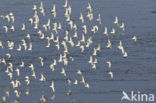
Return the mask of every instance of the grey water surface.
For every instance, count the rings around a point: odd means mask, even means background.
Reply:
[[[58,64],[55,68],[55,72],[53,72],[49,69],[49,65],[53,63],[53,59],[59,59],[59,56],[63,49],[58,52],[53,42],[51,48],[46,48],[47,41],[38,38],[37,30],[34,30],[32,26],[28,21],[29,18],[33,17],[34,13],[32,10],[34,4],[36,4],[39,8],[41,0],[0,0],[0,15],[4,15],[13,12],[15,16],[15,32],[8,31],[6,34],[2,26],[7,25],[9,26],[12,25],[5,20],[0,19],[0,39],[4,44],[6,48],[2,49],[0,47],[0,58],[6,58],[6,62],[11,62],[14,64],[13,68],[17,68],[21,63],[21,61],[25,61],[25,68],[20,68],[21,72],[21,76],[17,77],[15,72],[13,78],[15,80],[20,80],[22,84],[18,89],[23,93],[19,99],[20,103],[31,103],[40,102],[41,95],[44,94],[47,98],[47,103],[51,103],[53,101],[49,98],[53,95],[50,86],[53,79],[55,82],[55,94],[56,98],[55,103],[76,103],[132,103],[128,101],[121,101],[122,95],[122,90],[129,94],[131,91],[145,93],[149,94],[151,93],[156,95],[156,13],[153,12],[156,11],[156,0],[68,0],[72,8],[71,19],[78,25],[80,38],[82,31],[80,27],[82,25],[79,20],[80,11],[85,15],[87,14],[86,9],[89,1],[92,6],[94,15],[94,19],[91,23],[85,16],[85,24],[91,29],[91,25],[97,25],[96,19],[100,12],[102,20],[102,25],[99,25],[99,30],[97,34],[86,34],[92,36],[93,40],[93,45],[82,53],[80,49],[76,48],[69,47],[70,56],[72,56],[75,58],[74,63],[70,61],[67,67],[65,67],[68,76],[66,77],[60,74],[63,65],[58,63]],[[64,3],[64,0],[42,0],[45,8],[46,17],[40,15],[40,19],[42,24],[47,23],[48,18],[50,18],[52,23],[55,22],[61,22],[64,30],[66,29],[70,29],[69,25],[65,21],[64,15],[65,11],[63,7]],[[7,100],[7,103],[13,102],[16,98],[11,84],[9,78],[5,72],[6,67],[0,63],[0,101],[2,101],[1,97],[5,94],[5,90],[10,90],[10,96]],[[11,40],[15,42],[15,49],[21,41],[29,32],[31,35],[31,40],[30,40],[33,44],[33,51],[26,51],[18,52],[15,50],[11,50],[7,49],[7,44],[4,42],[7,40]],[[34,64],[36,75],[39,79],[42,72],[48,80],[44,84],[39,81],[31,78],[31,82],[28,87],[24,81],[26,75],[32,75],[30,70],[28,67],[30,63]],[[89,89],[85,88],[82,84],[68,86],[67,81],[68,78],[72,80],[76,79],[81,80],[81,77],[76,74],[76,72],[78,69],[82,70],[83,75],[85,79],[90,85]],[[97,69],[95,70],[92,69],[90,63],[88,65],[89,57],[93,52],[93,48],[98,46],[99,42],[101,45],[101,52],[98,53],[96,57],[98,60]],[[107,41],[105,36],[103,34],[104,28],[106,25],[110,31],[113,26],[117,32],[115,36],[110,36],[110,40],[112,41],[113,45],[113,49],[107,49],[106,46]],[[115,26],[113,23],[115,16],[119,16],[119,21],[125,22],[125,32]],[[128,58],[123,58],[121,52],[116,48],[118,45],[121,39],[124,47],[128,54]],[[50,12],[54,4],[56,5],[57,15],[56,19],[53,18]],[[41,67],[38,57],[43,56],[45,60],[45,66]],[[27,87],[30,89],[30,95],[26,96],[24,93]],[[26,31],[21,31],[22,23],[26,23]],[[66,93],[70,87],[72,91],[72,95],[68,96],[67,97]],[[111,71],[114,73],[114,77],[112,80],[107,72]],[[106,61],[108,61],[109,59],[112,63],[112,67],[109,69]],[[12,55],[11,59],[7,59],[5,55],[7,53],[11,53]],[[137,42],[133,42],[132,38],[135,34],[138,38]],[[63,39],[64,31],[59,33],[60,40]],[[45,33],[45,35],[49,36],[50,32]],[[149,103],[144,101],[140,103]],[[40,27],[42,31],[44,29]],[[72,32],[69,34],[72,35]]]

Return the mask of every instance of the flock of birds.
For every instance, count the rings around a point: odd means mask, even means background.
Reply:
[[[92,36],[96,36],[100,28],[99,25],[102,25],[102,19],[100,13],[96,19],[97,25],[93,25],[90,31],[85,23],[86,20],[90,21],[90,22],[94,20],[94,16],[92,7],[90,3],[89,2],[86,8],[87,10],[87,15],[80,13],[79,21],[82,25],[83,26],[79,26],[71,19],[71,15],[72,9],[70,5],[67,0],[66,0],[64,5],[63,6],[63,7],[65,11],[64,17],[65,15],[65,21],[70,28],[65,30],[62,25],[61,22],[52,22],[51,19],[47,19],[47,23],[43,24],[41,24],[41,22],[40,18],[44,17],[46,15],[45,8],[43,2],[40,3],[40,6],[34,5],[32,9],[34,13],[33,17],[30,17],[28,21],[35,31],[37,31],[37,35],[40,40],[45,40],[47,44],[45,46],[46,49],[51,48],[53,44],[54,46],[56,51],[60,51],[63,52],[59,55],[59,59],[53,59],[53,62],[49,65],[49,69],[54,73],[56,65],[62,64],[65,66],[61,68],[61,70],[60,74],[64,76],[68,78],[68,74],[65,68],[67,67],[69,62],[73,62],[75,61],[75,57],[70,55],[69,56],[70,52],[69,48],[78,48],[82,54],[87,49],[92,49],[90,48],[94,42]],[[5,57],[0,58],[0,63],[1,67],[2,65],[6,67],[7,68],[1,68],[0,70],[5,70],[6,75],[9,77],[10,83],[16,97],[15,102],[16,103],[20,103],[19,98],[24,94],[28,96],[30,93],[30,91],[28,87],[24,93],[23,93],[17,88],[21,87],[23,85],[20,80],[19,81],[17,77],[15,80],[13,78],[15,74],[18,77],[22,76],[20,71],[22,71],[22,69],[26,67],[25,63],[24,61],[20,61],[20,65],[14,67],[14,63],[8,61],[5,59],[11,59],[12,57],[12,53],[7,53],[6,52]],[[33,51],[33,42],[31,42],[31,33],[27,33],[23,39],[21,39],[19,43],[15,43],[14,41],[10,40],[5,40],[7,41],[0,40],[0,50],[4,49],[8,48],[7,49],[18,52],[29,51]],[[31,85],[31,81],[32,79],[37,80],[43,83],[47,82],[46,75],[46,74],[41,73],[40,76],[37,76],[35,71],[35,67],[33,63],[29,63],[27,68],[30,68],[31,72],[32,75],[28,75],[24,76],[25,80],[22,80],[27,84],[24,84],[28,86]],[[80,76],[81,80],[77,80],[76,78],[69,79],[69,77],[67,80],[67,84],[69,85],[69,89],[66,93],[67,96],[70,96],[72,93],[72,89],[71,91],[70,85],[76,85],[83,84],[85,88],[90,88],[90,84],[86,81],[85,77],[81,69],[78,69],[76,73],[76,74]],[[11,33],[16,31],[16,26],[15,28],[14,24],[16,20],[15,16],[13,12],[10,13],[6,15],[0,15],[0,19],[7,20],[10,24],[11,22],[11,26],[3,26],[3,31],[4,29],[5,33],[11,32]],[[88,62],[93,70],[97,69],[98,60],[96,57],[98,53],[102,51],[100,43],[96,46],[98,47],[93,47],[92,53],[88,58]],[[109,31],[107,27],[104,27],[103,31],[104,32],[100,34],[104,36],[108,39],[107,40],[106,48],[111,50],[113,48],[113,44],[109,38],[110,35],[114,36],[117,35],[116,30],[115,28],[111,28]],[[125,26],[124,22],[120,22],[119,18],[116,15],[113,22],[114,26],[115,25],[124,32],[125,30]],[[128,54],[124,48],[123,43],[120,39],[118,47],[117,48],[121,51],[121,55],[125,58],[128,57]],[[51,100],[55,102],[55,82],[53,79],[50,86],[49,84],[49,88],[51,88],[52,93]],[[52,10],[48,13],[51,13],[53,18],[53,19],[57,18],[57,8],[55,4],[54,3]],[[111,70],[111,65],[112,65],[110,60],[107,61],[107,62],[109,70],[108,74],[109,74],[111,79],[113,79],[114,78],[113,73]],[[5,94],[2,98],[2,102],[6,102],[9,97],[10,91],[6,89]],[[45,67],[45,60],[43,56],[39,56],[41,57],[38,57],[38,63],[39,61],[41,67]],[[45,102],[47,101],[47,97],[42,93],[40,100],[41,102]],[[27,30],[27,25],[23,22],[21,29],[21,31],[23,31]],[[132,39],[135,43],[137,41],[137,37],[133,35]],[[79,30],[82,30],[82,34],[78,33]],[[46,32],[50,32],[51,33],[47,36]],[[64,34],[60,34],[60,31],[64,32]],[[69,33],[72,31],[73,35]],[[61,39],[60,35],[64,37]]]

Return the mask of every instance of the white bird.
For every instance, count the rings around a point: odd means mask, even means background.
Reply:
[[[25,66],[23,61],[22,60],[21,65],[18,66],[20,67],[24,67]]]
[[[53,94],[51,98],[51,100],[55,100],[55,98],[56,98],[54,94]]]
[[[30,39],[30,34],[27,34],[26,38]]]
[[[54,82],[53,80],[50,86],[50,89],[51,87],[53,94],[55,91]]]
[[[41,65],[42,67],[44,65],[44,61],[43,57],[39,57]]]
[[[57,6],[53,5],[53,9],[51,10],[51,14],[52,13],[54,18],[56,18],[56,7]]]
[[[98,46],[96,49],[97,51],[101,51],[101,47],[99,43]]]
[[[40,81],[46,81],[46,79],[42,73],[41,76]]]
[[[100,23],[98,24],[102,24],[101,15],[99,14],[97,19],[96,20]]]
[[[105,47],[112,49],[112,44],[110,40],[108,38],[107,42],[107,46]]]
[[[94,26],[93,26],[91,30],[94,34],[98,32],[98,26],[96,25]]]
[[[71,84],[71,80],[69,78],[67,80],[69,86]]]
[[[84,22],[84,18],[81,12],[80,14],[79,21],[80,19],[83,24]]]
[[[4,27],[6,34],[8,31],[8,26],[3,26],[3,29]]]
[[[113,27],[111,32],[109,33],[114,34],[116,33],[114,28]]]
[[[34,77],[34,79],[37,79],[35,71],[32,71],[32,77]]]
[[[133,39],[135,43],[137,41],[137,37],[135,36],[133,36],[132,41]]]
[[[58,28],[60,30],[62,30],[62,26],[60,22]]]
[[[70,87],[67,93],[68,96],[72,94],[70,93],[72,93]]]
[[[84,46],[82,45],[79,47],[81,48],[81,52],[84,52]]]
[[[9,58],[11,58],[11,54],[9,53],[4,54]]]
[[[108,67],[111,68],[111,61],[107,61]]]
[[[32,43],[30,43],[30,45],[28,49],[30,51],[32,51]]]
[[[7,15],[5,17],[8,21],[9,23],[10,21],[10,17],[11,16]]]
[[[123,21],[122,23],[119,27],[124,31],[125,31],[125,26]]]
[[[14,94],[15,93],[17,98],[19,98],[21,96],[21,92],[18,90],[14,90]]]
[[[94,47],[94,51],[92,55],[96,56],[97,55],[97,51]]]
[[[15,70],[17,73],[18,78],[20,75],[20,70],[18,68]]]
[[[0,41],[0,47],[3,48],[4,48],[3,43],[2,45],[2,41]]]
[[[113,72],[108,72],[108,73],[111,77],[112,80],[113,78]]]
[[[25,92],[25,93],[28,97],[29,93],[30,93],[28,87]]]
[[[21,45],[19,43],[17,50],[16,48],[17,51],[21,51]]]
[[[127,52],[124,52],[123,57],[127,57],[128,56]]]
[[[27,84],[28,86],[30,83],[30,81],[29,76],[25,76],[25,81]]]
[[[42,94],[41,99],[40,97],[40,101],[45,103],[47,101],[47,97],[46,99],[45,95]]]
[[[106,26],[105,28],[104,33],[107,37],[108,35],[108,31]]]
[[[92,8],[90,4],[91,3],[88,3],[87,10],[90,10],[88,11],[92,12]]]
[[[24,46],[24,50],[27,50],[27,44],[25,40],[24,39],[20,40],[22,41],[22,46]]]
[[[12,31],[13,33],[15,31],[15,27],[12,25],[10,28]]]
[[[32,26],[33,23],[33,19],[32,18],[28,18],[30,19],[28,20]]]
[[[74,83],[73,84],[77,85],[78,84],[78,80],[75,79]]]
[[[119,25],[118,21],[118,17],[116,15],[115,18],[114,24],[115,24]]]
[[[86,34],[87,34],[87,26],[85,25],[82,26],[83,30],[83,33]]]
[[[74,38],[78,38],[78,35],[76,30],[73,36]]]
[[[86,83],[84,77],[82,75],[81,79],[80,83],[86,84],[84,83]]]
[[[96,70],[96,64],[93,64],[92,62],[92,69]]]
[[[32,10],[36,11],[37,10],[37,6],[35,4],[32,9]]]
[[[64,74],[62,75],[66,76],[66,72],[64,68],[62,68],[61,74]]]
[[[91,64],[93,63],[93,59],[91,55],[90,57],[90,60],[87,62]]]
[[[77,74],[80,75],[82,75],[82,72],[79,70],[77,70]]]
[[[69,1],[65,0],[65,3],[63,7],[67,8],[68,4],[68,2]]]
[[[26,28],[25,24],[22,24],[22,28],[21,29],[22,31],[26,30]]]
[[[85,83],[85,87],[88,88],[90,88],[90,85],[87,83]]]

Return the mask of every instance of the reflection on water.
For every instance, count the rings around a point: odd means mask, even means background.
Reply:
[[[152,93],[156,94],[156,90],[155,86],[156,82],[155,78],[156,70],[154,61],[156,60],[155,51],[155,28],[156,22],[154,22],[156,16],[154,12],[156,8],[155,5],[155,1],[149,0],[148,2],[145,0],[132,1],[118,0],[116,1],[110,0],[82,1],[73,0],[68,2],[72,9],[70,18],[77,27],[78,38],[74,38],[74,29],[71,29],[64,15],[66,9],[61,5],[64,5],[64,0],[59,1],[49,0],[43,1],[45,13],[45,17],[38,11],[40,22],[38,29],[34,29],[34,26],[29,23],[29,18],[33,18],[34,12],[32,9],[34,4],[36,4],[38,9],[40,5],[41,1],[29,0],[25,1],[15,0],[11,1],[7,0],[0,2],[0,15],[6,15],[11,12],[13,12],[15,16],[15,23],[7,22],[7,19],[0,18],[0,40],[3,44],[4,49],[0,47],[0,57],[1,61],[0,68],[0,101],[3,101],[7,91],[9,91],[9,96],[6,100],[6,103],[16,100],[20,101],[22,103],[38,103],[44,95],[46,99],[46,103],[52,102],[51,97],[55,95],[55,103],[97,103],[103,103],[103,101],[109,103],[120,102],[123,90],[128,91],[134,90],[135,91],[139,91],[147,93]],[[66,59],[69,61],[67,66],[58,61],[60,58],[60,54],[64,55],[64,49],[62,41],[65,41],[66,32],[69,31],[67,45],[69,53],[66,53]],[[6,71],[10,65],[9,63],[13,64],[12,78],[13,82],[17,80],[21,82],[21,86],[13,89],[8,73]],[[89,1],[91,5],[93,14],[93,20],[91,21],[86,17],[88,10],[86,9]],[[113,23],[115,19],[115,16],[118,16],[120,25],[123,21],[125,24],[125,32],[117,25]],[[117,47],[122,40],[122,45],[129,56],[124,58],[121,51]],[[54,27],[53,23],[61,23],[62,27],[62,30],[58,30],[58,35],[52,28]],[[23,50],[25,49],[21,42],[23,38],[27,44],[29,49],[31,42],[32,44],[32,50]],[[51,21],[51,30],[46,31],[43,25],[47,23],[49,18]],[[87,43],[82,40],[84,34],[86,42],[91,36],[93,42],[88,48],[86,47]],[[107,35],[103,34],[105,27],[108,27],[108,33],[114,28],[116,33],[114,35],[110,33]],[[51,13],[54,3],[56,6],[57,15],[55,19]],[[8,49],[8,40],[15,42],[13,50]],[[51,37],[51,31],[54,35],[54,39],[50,41],[50,47],[47,49],[48,41],[47,37]],[[13,33],[9,28],[6,34],[4,25],[10,28],[14,24],[15,30]],[[50,65],[54,63],[56,59],[57,63],[54,72],[50,69]],[[78,41],[81,41],[81,45],[72,47],[70,38],[71,36],[74,44],[78,44]],[[91,55],[96,62],[97,58],[97,63],[88,64]],[[96,24],[98,27],[98,31],[94,34],[91,30]],[[85,23],[84,24],[79,20],[80,14],[81,13],[83,14]],[[85,36],[82,26],[86,24],[88,32]],[[33,72],[29,66],[33,64],[36,76],[31,76]],[[94,49],[100,45],[101,51],[100,49],[94,56]],[[13,93],[17,89],[21,94],[19,98]],[[55,92],[48,86],[52,85],[52,81],[54,81],[55,88]],[[41,65],[39,57],[44,57],[44,66]],[[45,38],[41,39],[42,35],[37,34],[40,29],[44,34]],[[39,81],[42,73],[46,79],[46,81]],[[99,12],[101,15],[102,24],[96,20],[99,16]],[[57,47],[57,37],[59,37],[60,47],[59,51]],[[107,48],[109,39],[111,41],[112,49]],[[25,76],[29,76],[30,83],[28,86],[27,84]],[[26,24],[26,30],[21,31],[22,24]],[[132,41],[133,36],[137,36],[137,42]],[[80,83],[83,75],[86,83]],[[20,76],[17,75],[16,69],[20,69]],[[19,48],[20,44],[22,53],[15,50]],[[63,66],[67,76],[63,73],[61,74]],[[80,68],[82,75],[78,75],[77,72]],[[108,61],[111,61],[111,67],[108,66]],[[3,57],[6,60],[6,66],[3,61]],[[24,64],[24,67],[20,66],[23,60]],[[6,53],[12,54],[10,58]],[[114,74],[111,80],[111,76],[110,72]],[[30,39],[28,39],[27,34],[30,34]],[[76,79],[78,84],[73,84]],[[83,45],[85,49],[83,53],[82,51]],[[29,95],[25,94],[29,91]],[[71,83],[68,83],[70,79]],[[70,94],[69,88],[71,92]]]

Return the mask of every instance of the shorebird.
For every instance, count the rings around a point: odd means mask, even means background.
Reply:
[[[30,92],[31,91],[27,88],[25,92],[26,95],[28,96]]]
[[[25,81],[27,84],[28,86],[30,83],[30,81],[29,76],[25,76]]]
[[[104,32],[105,35],[108,36],[108,32],[107,27],[105,27]]]
[[[20,67],[24,67],[25,66],[23,61],[22,60],[21,65],[18,66]]]
[[[41,74],[41,78],[39,79],[42,83],[42,81],[46,81],[46,79],[43,74]]]
[[[26,38],[28,39],[32,38],[30,36],[30,34],[27,34]]]
[[[78,75],[82,75],[82,73],[79,69],[77,72]]]
[[[111,68],[111,61],[107,61],[108,67]]]
[[[53,94],[55,91],[54,82],[53,80],[50,86],[50,89],[51,87]]]
[[[85,83],[85,87],[88,88],[90,88],[90,85],[87,83]]]
[[[112,49],[112,44],[110,40],[108,38],[107,43],[107,47],[106,45],[107,48]]]
[[[33,18],[29,18],[29,20],[28,20],[32,26],[33,22]]]
[[[128,56],[127,52],[124,52],[123,57],[127,57]]]
[[[78,80],[75,79],[73,83],[73,84],[77,85],[78,84]]]
[[[90,4],[89,2],[87,7],[86,7],[88,11],[89,9],[89,12],[92,12],[92,8]]]
[[[46,102],[47,101],[47,97],[46,99],[45,95],[42,94],[42,95],[40,99],[41,102]]]
[[[41,66],[44,66],[44,61],[43,57],[39,57]]]
[[[36,11],[37,10],[37,6],[35,4],[32,9],[32,10]]]
[[[4,48],[2,41],[0,41],[0,47],[3,48]]]
[[[97,55],[97,51],[95,47],[94,50],[94,51],[92,55],[95,56]]]
[[[68,96],[72,94],[72,92],[70,88],[69,87],[67,94]]]
[[[6,58],[11,58],[11,54],[9,53],[4,54],[8,57]]]
[[[81,76],[81,81],[79,82],[85,84],[86,83],[84,78],[85,77]]]
[[[8,26],[3,26],[3,29],[4,27],[6,34],[8,31]]]
[[[80,13],[79,21],[80,19],[83,24],[84,22],[84,18],[82,13]]]
[[[82,26],[83,30],[83,33],[86,34],[87,34],[87,26],[85,25]]]
[[[18,68],[15,70],[17,73],[18,78],[20,75],[20,70]]]
[[[62,75],[66,76],[66,72],[64,68],[62,68],[61,74],[64,74]]]
[[[51,14],[52,13],[54,18],[56,18],[56,7],[57,6],[53,5],[53,9],[51,10]]]
[[[114,28],[111,29],[113,30],[109,33],[111,34],[115,34],[116,33]]]
[[[30,43],[28,50],[31,51],[32,51],[32,43]]]
[[[15,93],[17,98],[19,98],[21,95],[21,91],[17,90],[14,90],[14,94]]]
[[[97,19],[96,19],[98,23],[99,21],[99,24],[102,24],[101,15],[99,14]]]
[[[68,2],[69,1],[65,0],[65,5],[64,3],[63,7],[67,8],[68,4]]]
[[[108,72],[109,76],[110,74],[111,79],[113,79],[113,72]]]
[[[125,25],[123,21],[122,23],[119,27],[124,31],[125,31]]]
[[[71,84],[71,80],[69,78],[67,80],[69,86]]]
[[[95,26],[93,26],[91,30],[93,33],[93,34],[97,33],[99,28],[98,27],[96,24]]]
[[[115,17],[115,21],[112,23],[119,25],[118,21],[118,17],[116,15]]]
[[[26,30],[26,28],[25,24],[22,24],[22,28],[21,29],[22,31]]]
[[[10,28],[12,31],[13,33],[15,30],[15,28],[13,24]]]
[[[135,43],[137,41],[137,37],[135,36],[133,36],[132,41],[133,39]]]

